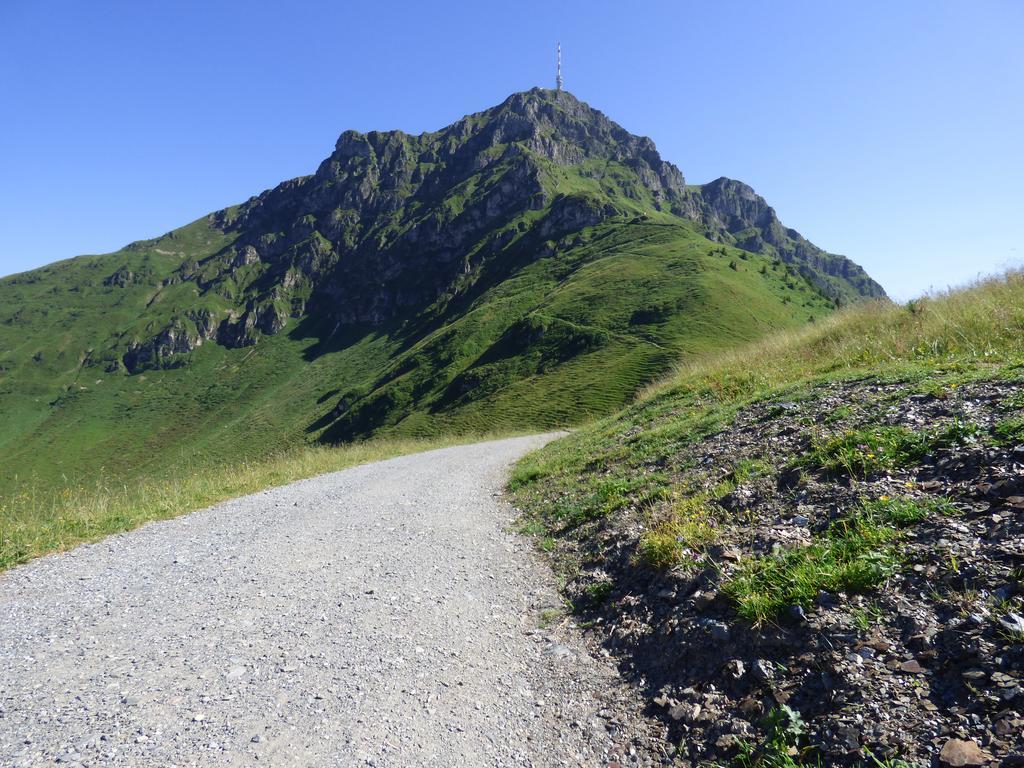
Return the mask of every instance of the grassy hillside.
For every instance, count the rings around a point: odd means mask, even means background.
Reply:
[[[129,375],[111,358],[118,339],[186,310],[218,300],[187,282],[166,285],[181,256],[224,248],[223,236],[204,222],[106,256],[80,258],[0,281],[0,408],[4,415],[0,449],[4,462],[0,491],[19,488],[29,479],[47,484],[91,484],[97,475],[169,475],[207,461],[252,459],[288,446],[317,441],[377,435],[415,436],[563,426],[611,411],[680,358],[825,316],[831,304],[781,263],[710,243],[676,218],[658,215],[592,227],[538,259],[502,268],[512,273],[481,281],[487,286],[414,331],[400,323],[378,328],[351,328],[330,337],[310,320],[291,320],[283,331],[251,347],[230,349],[209,341],[181,358],[179,366]],[[348,398],[354,406],[340,414],[337,405]]]
[[[691,360],[624,410],[548,446],[520,462],[510,483],[526,527],[554,557],[565,578],[567,596],[594,628],[594,639],[616,653],[676,730],[681,758],[766,766],[874,764],[870,755],[908,765],[931,764],[941,750],[976,749],[996,758],[1021,747],[1019,670],[1024,659],[1024,444],[1024,275],[1011,274],[964,290],[901,305],[865,305],[740,348]]]

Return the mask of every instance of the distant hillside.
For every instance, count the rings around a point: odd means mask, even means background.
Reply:
[[[686,186],[681,171],[661,159],[651,141],[629,133],[568,93],[534,89],[431,134],[345,132],[317,171],[153,240],[136,242],[113,254],[81,257],[0,280],[0,452],[5,469],[0,488],[25,477],[86,479],[101,468],[114,473],[172,471],[189,463],[254,456],[280,446],[309,441],[343,441],[379,434],[417,435],[572,424],[620,408],[640,388],[688,355],[728,346],[822,317],[839,304],[885,295],[879,286],[849,259],[825,253],[782,225],[767,204],[744,185],[724,179],[700,187]]]

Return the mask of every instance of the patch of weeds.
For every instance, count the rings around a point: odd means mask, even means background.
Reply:
[[[1024,442],[1024,416],[1006,419],[1001,421],[994,427],[994,433],[998,441],[1004,445],[1016,445]]]
[[[824,419],[825,423],[834,423],[850,419],[855,413],[854,409],[850,406],[844,406],[840,406],[831,411]]]
[[[553,537],[547,536],[542,538],[538,544],[539,548],[545,552],[549,552],[553,551],[556,547],[556,541]]]
[[[712,488],[710,495],[714,498],[720,498],[734,491],[740,485],[750,479],[769,472],[771,468],[767,462],[759,459],[740,459],[726,476]]]
[[[977,423],[956,419],[948,425],[938,430],[931,435],[930,442],[932,447],[953,447],[973,444],[978,442],[985,434],[984,428]]]
[[[874,521],[900,528],[909,526],[927,519],[931,514],[954,515],[956,510],[952,503],[944,498],[925,498],[919,499],[900,497],[892,498],[883,496],[875,500],[866,502],[862,506],[862,511],[865,516]]]
[[[599,606],[606,602],[614,588],[614,584],[610,581],[604,580],[589,584],[585,589],[586,594],[589,601],[592,606]]]
[[[541,467],[525,462],[519,462],[513,467],[510,478],[507,485],[510,491],[514,491],[534,483],[545,475]]]
[[[872,625],[880,623],[884,614],[877,602],[870,602],[863,606],[852,608],[850,611],[851,618],[858,629],[866,632]]]
[[[865,763],[861,763],[861,768],[924,768],[921,766],[910,763],[900,758],[887,758],[881,759],[865,748],[865,752],[870,762]]]
[[[737,485],[741,484],[751,479],[765,474],[770,471],[770,465],[765,461],[761,459],[740,459],[734,466],[729,476],[732,481]]]
[[[564,610],[557,608],[545,608],[541,610],[538,623],[539,629],[547,629],[554,625],[564,614]]]
[[[563,498],[555,502],[553,512],[554,518],[562,523],[565,529],[575,528],[590,520],[599,518],[601,512],[585,502],[575,498]]]
[[[739,753],[732,764],[735,768],[798,768],[802,766],[820,766],[820,759],[807,757],[813,750],[806,745],[807,728],[800,714],[785,704],[767,714],[761,724],[765,732],[765,737],[761,744],[754,746],[747,743],[741,743]]]
[[[557,520],[561,521],[566,529],[574,528],[593,520],[596,520],[630,505],[641,506],[668,498],[670,484],[666,475],[659,473],[639,474],[629,477],[618,476],[601,479],[590,494],[582,498],[571,497],[562,499],[555,503],[554,515]]]
[[[850,430],[833,437],[814,439],[808,452],[797,460],[796,465],[822,470],[828,474],[845,474],[862,478],[881,471],[890,470],[910,464],[922,458],[930,448],[929,436],[898,426],[873,426],[865,428]]]
[[[755,624],[776,618],[785,609],[794,605],[809,606],[820,591],[837,592],[862,592],[873,588],[893,572],[899,563],[892,542],[899,533],[894,527],[880,524],[864,513],[832,523],[825,534],[806,546],[776,555],[752,558],[742,563],[740,569],[723,585],[723,592],[733,600],[739,615]]]
[[[542,534],[545,532],[546,528],[542,521],[535,518],[534,518],[523,521],[517,530],[521,535],[532,536],[537,536]]]
[[[1008,397],[1001,401],[1000,406],[1003,410],[1024,410],[1024,389],[1021,390]]]
[[[916,392],[928,395],[936,399],[945,400],[953,395],[958,386],[958,382],[945,380],[937,380],[929,378],[921,382],[918,386],[914,388]]]
[[[808,728],[799,713],[785,704],[767,713],[761,724],[765,732],[764,740],[756,746],[746,742],[740,744],[739,754],[731,761],[731,768],[819,768],[823,765],[815,747],[808,743]],[[868,761],[859,763],[859,768],[922,768],[899,758],[879,758],[865,748]],[[715,768],[724,768],[716,764]]]
[[[789,412],[787,409],[777,404],[772,404],[767,410],[765,414],[761,417],[760,421],[765,422],[772,421],[779,418]]]
[[[717,539],[717,530],[711,522],[711,513],[705,496],[698,495],[684,498],[675,504],[668,518],[659,523],[640,537],[637,553],[639,560],[650,567],[661,571],[681,566],[695,568],[706,547]]]
[[[1011,644],[1024,644],[1024,632],[1013,629],[1010,629],[1000,623],[998,630],[998,634]]]

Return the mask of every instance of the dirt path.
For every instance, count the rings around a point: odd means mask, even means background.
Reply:
[[[639,702],[608,665],[588,655],[569,623],[539,630],[541,611],[559,605],[550,573],[508,527],[515,513],[497,497],[510,463],[552,436],[535,436],[446,449],[358,467],[243,498],[40,560],[0,575],[0,766],[72,765],[475,766],[649,765],[650,758],[630,754]]]

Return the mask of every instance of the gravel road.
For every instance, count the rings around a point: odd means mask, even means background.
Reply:
[[[549,570],[509,528],[515,513],[499,496],[510,463],[555,436],[547,435],[457,447],[356,467],[243,498],[39,560],[0,575],[0,766],[68,765],[471,766],[650,765],[648,735],[637,726],[641,702],[607,662],[591,655],[568,620],[542,630],[541,614],[559,603]]]

